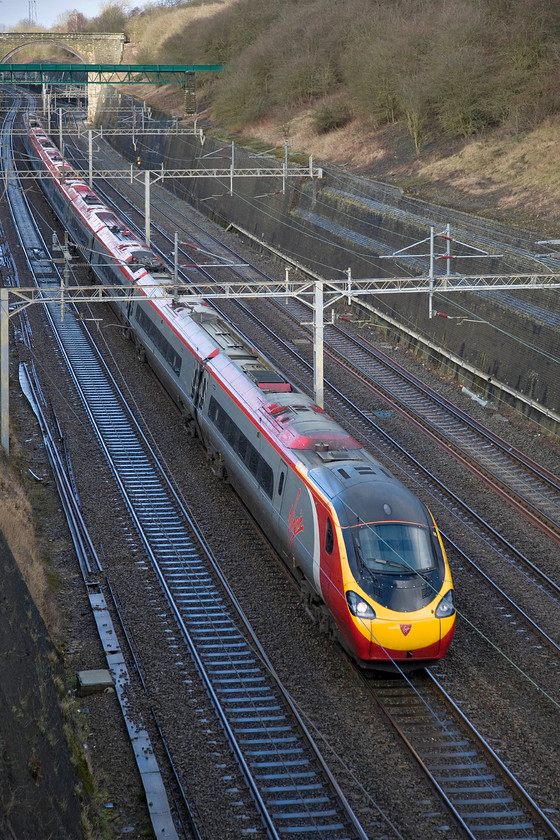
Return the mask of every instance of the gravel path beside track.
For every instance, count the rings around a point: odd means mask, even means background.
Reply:
[[[387,812],[405,838],[453,838],[458,835],[449,828],[445,811],[410,758],[360,686],[339,647],[319,635],[263,537],[257,533],[236,495],[212,475],[199,444],[186,436],[178,414],[147,368],[138,361],[109,308],[98,306],[94,316],[103,318],[99,328],[109,363],[126,377],[139,416],[146,418],[163,455],[196,518],[206,526],[208,540],[282,679],[286,682],[304,714],[346,764],[340,776],[356,777],[364,790],[351,804],[366,824],[372,798]],[[527,703],[527,686],[522,677],[466,624],[461,621],[450,653],[440,670],[445,673],[447,689],[474,715],[476,722],[512,769],[520,772],[529,789],[557,822],[558,779],[558,708],[541,696]],[[50,340],[43,330],[39,307],[30,308],[35,340],[34,357],[69,442],[87,520],[138,646],[147,651],[156,633],[166,633],[158,615],[158,602],[146,604],[134,587],[138,558],[131,554],[129,537],[123,530],[123,510],[91,432],[84,420]],[[143,654],[152,704],[165,722],[174,721],[207,837],[239,837],[243,819],[243,794],[237,787],[235,766],[228,755],[208,754],[208,729],[212,729],[205,700],[194,684],[175,685],[172,665],[156,654],[153,662]],[[12,418],[27,469],[45,478],[40,495],[42,534],[52,548],[51,563],[62,582],[59,599],[67,639],[66,664],[69,681],[77,669],[103,667],[102,654],[61,516],[36,426],[24,398],[13,394]],[[97,695],[84,702],[88,749],[96,770],[107,778],[108,803],[114,812],[116,833],[131,827],[130,837],[140,837],[146,818],[134,765],[114,695]],[[468,493],[498,528],[535,553],[548,551],[547,543],[451,462],[443,462],[438,451],[394,416],[385,421],[418,456],[437,461],[447,480]],[[559,471],[559,447],[533,426],[490,408],[483,409],[459,392],[454,382],[438,378],[436,387],[549,468]],[[488,637],[506,640],[503,617],[468,570],[453,568],[459,607]],[[231,822],[225,827],[221,810],[213,798],[212,780],[216,773],[232,775]],[[542,677],[558,700],[560,692],[547,655],[542,653]],[[433,383],[433,373],[408,354],[398,350],[402,362]],[[453,527],[453,520],[434,510],[444,528]],[[518,627],[508,627],[515,654]],[[275,269],[271,262],[264,260],[267,272]]]

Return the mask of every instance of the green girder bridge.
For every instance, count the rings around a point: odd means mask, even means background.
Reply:
[[[137,65],[115,64],[0,64],[0,83],[30,83],[67,85],[71,83],[124,85],[143,84],[149,83],[161,85],[174,84],[186,87],[192,74],[200,72],[219,72],[223,70],[224,65]]]

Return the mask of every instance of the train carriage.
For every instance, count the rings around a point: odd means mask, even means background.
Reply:
[[[278,552],[300,582],[309,611],[363,667],[416,668],[442,657],[448,649],[455,627],[452,580],[441,537],[429,510],[336,422],[291,383],[237,331],[205,303],[190,303],[184,295],[177,306],[157,293],[157,286],[172,282],[168,266],[69,168],[35,116],[27,117],[27,147],[33,167],[50,170],[53,179],[41,179],[42,186],[65,227],[102,283],[123,287],[123,299],[115,304],[135,341],[180,408],[190,433],[198,436],[205,447],[214,472],[231,483]],[[132,300],[125,295],[128,287],[146,291],[146,301]]]

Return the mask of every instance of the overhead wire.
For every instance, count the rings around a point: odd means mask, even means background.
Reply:
[[[302,223],[298,223],[292,217],[288,222],[282,217],[270,211],[265,204],[257,204],[251,199],[236,192],[236,200],[240,200],[253,207],[259,207],[259,212],[274,222],[292,230],[297,234],[303,234],[320,244],[332,245],[332,240],[312,232]],[[342,275],[343,269],[315,258],[309,258],[309,253],[294,249],[287,249],[285,255],[296,260],[303,260],[321,270],[330,271],[337,275]],[[370,252],[339,245],[339,249],[342,253],[346,253],[351,257],[359,258],[367,264],[374,266],[377,258]],[[472,320],[479,320],[492,327],[492,323],[483,319],[476,313],[469,309],[463,304],[459,305],[454,301],[452,302]],[[508,337],[514,342],[518,342],[540,354],[537,344],[524,341],[512,332],[507,332]],[[404,323],[417,328],[411,318],[399,312],[399,317]],[[401,263],[401,275],[415,276],[407,265]],[[229,183],[221,181],[223,192],[214,197],[222,197],[229,193]],[[386,307],[383,295],[378,295],[375,300],[381,309]],[[357,218],[348,212],[347,216],[351,221]],[[502,401],[502,397],[494,393],[494,399]],[[409,237],[404,237],[408,245],[412,244]],[[297,193],[299,188],[295,184],[294,188]],[[321,204],[321,199],[317,198],[317,203]],[[508,404],[510,411],[512,407]]]
[[[542,690],[528,675],[524,675],[523,671],[520,670],[512,660],[508,658],[509,663],[515,668],[530,681],[533,683],[534,687],[538,690]],[[413,686],[414,689],[420,698],[421,702],[425,704],[429,711],[433,716],[437,718],[437,713],[432,709],[429,706],[426,702],[425,698],[423,698],[415,687]],[[402,676],[406,681],[410,683],[408,675],[404,672],[403,672],[398,663],[395,663],[395,667],[397,671],[401,671]],[[338,754],[334,748],[329,743],[324,734],[320,735],[324,741],[329,747],[330,750],[336,755]],[[499,648],[499,647],[494,644],[491,640],[484,636],[484,637],[488,643],[493,645],[493,646],[498,652],[502,653]],[[366,797],[368,801],[372,802],[377,807],[376,803],[372,799],[369,793]],[[468,621],[462,614],[463,613],[458,612],[458,615]],[[134,403],[131,393],[127,386],[128,392]],[[115,359],[115,364],[117,365],[117,369],[121,370],[119,366]],[[342,764],[344,763],[341,757],[338,757]],[[478,633],[478,628],[471,624]],[[108,346],[106,341],[104,341],[106,347]],[[123,382],[127,382],[126,381],[123,376]],[[170,470],[171,475],[173,470]],[[341,593],[341,597],[344,595]],[[549,697],[548,699],[553,699]],[[146,427],[149,429],[149,426]],[[89,428],[89,424],[87,424]],[[169,463],[167,466],[169,467]],[[141,416],[141,411],[140,414]],[[91,433],[91,428],[90,431]],[[153,436],[152,439],[153,441]],[[445,724],[444,727],[445,729]]]
[[[511,664],[513,665],[516,664],[512,662]],[[474,628],[475,626],[476,625],[472,625]],[[499,650],[499,648],[495,648],[498,650]],[[483,635],[485,634],[480,634]],[[549,699],[551,699],[550,697]],[[403,559],[404,561],[404,558]],[[466,619],[465,618],[465,620],[466,620]],[[476,629],[477,628],[475,628],[475,629]],[[507,659],[507,656],[506,657]],[[546,692],[545,693],[546,695]],[[548,695],[547,694],[547,696],[548,696]],[[553,700],[553,702],[554,702],[554,701]]]

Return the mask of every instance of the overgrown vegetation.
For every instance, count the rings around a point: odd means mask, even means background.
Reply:
[[[468,138],[495,127],[519,132],[529,130],[560,111],[560,90],[556,82],[560,63],[560,4],[555,0],[192,0],[163,0],[130,10],[126,0],[107,2],[99,16],[89,20],[77,10],[62,14],[57,28],[68,31],[125,31],[134,45],[136,62],[143,63],[225,64],[225,72],[199,79],[204,105],[210,107],[214,120],[232,132],[282,109],[287,121],[295,111],[307,108],[318,134],[334,130],[355,117],[376,128],[396,122],[406,126],[418,155],[435,138]]]
[[[59,620],[50,583],[55,581],[48,564],[42,556],[34,525],[32,507],[24,487],[17,480],[6,464],[2,462],[0,466],[0,531],[6,539],[18,563],[19,568],[35,604],[51,634],[56,638],[60,631]],[[29,479],[28,494],[33,495],[33,485]]]
[[[234,131],[281,108],[289,115],[300,108],[310,109],[318,133],[339,127],[354,116],[376,127],[397,122],[406,125],[418,155],[434,137],[467,138],[499,126],[518,132],[531,129],[560,110],[560,92],[556,83],[560,62],[560,4],[555,0],[236,0],[218,4],[177,3],[135,16],[140,20],[148,17],[160,29],[166,21],[169,34],[156,40],[149,24],[140,39],[139,56],[157,62],[226,64],[225,73],[206,81],[205,95],[216,121]],[[131,34],[136,30],[133,14],[128,23]]]

